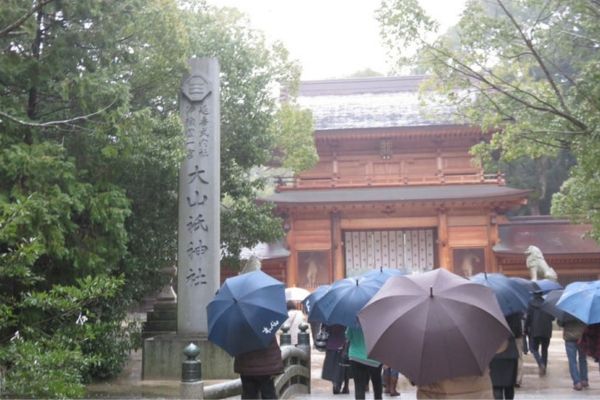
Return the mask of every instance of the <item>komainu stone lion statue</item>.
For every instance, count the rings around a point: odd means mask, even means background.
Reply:
[[[549,279],[557,282],[557,274],[555,270],[547,264],[541,251],[538,247],[532,245],[527,248],[525,252],[526,256],[527,254],[526,265],[530,272],[531,280]]]
[[[244,266],[240,272],[240,274],[242,274],[259,270],[261,270],[262,267],[260,259],[256,256],[255,255],[251,255],[248,259],[244,265]]]

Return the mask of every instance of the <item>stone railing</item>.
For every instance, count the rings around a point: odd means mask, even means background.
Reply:
[[[278,399],[288,399],[297,394],[309,394],[311,389],[311,354],[310,339],[307,324],[301,324],[299,329],[297,346],[292,345],[288,326],[283,326],[280,341],[284,372],[276,377],[274,382]],[[183,362],[182,369],[181,398],[192,399],[222,399],[240,395],[242,391],[241,379],[236,379],[225,382],[210,385],[205,387],[201,377],[200,361],[195,360],[200,350],[195,346],[190,344],[184,351],[187,360]]]

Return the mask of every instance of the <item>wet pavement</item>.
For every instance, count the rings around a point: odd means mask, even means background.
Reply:
[[[589,379],[590,387],[581,391],[573,391],[561,330],[555,330],[550,344],[547,374],[543,377],[538,377],[538,369],[532,354],[525,355],[523,380],[520,388],[516,388],[515,399],[600,399],[600,376],[599,365],[588,358]],[[179,398],[179,383],[171,381],[141,381],[141,353],[133,353],[126,370],[119,378],[109,382],[101,384],[90,385],[88,396],[98,398]],[[352,381],[350,385],[350,394],[333,395],[331,383],[320,379],[324,353],[313,350],[312,357],[312,394],[294,397],[298,399],[329,399],[333,398],[341,400],[354,398]],[[401,395],[394,399],[416,399],[416,389],[401,375],[397,387]],[[367,399],[372,398],[372,391],[367,394]],[[393,398],[388,395],[384,394],[384,398]],[[212,382],[206,382],[207,386]]]

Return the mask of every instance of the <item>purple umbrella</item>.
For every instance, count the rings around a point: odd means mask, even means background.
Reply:
[[[418,275],[391,277],[360,312],[358,316],[364,335],[369,357],[397,369],[417,385],[429,384],[443,379],[471,375],[480,375],[485,371],[496,352],[511,333],[493,291],[489,288],[468,280],[443,269],[438,269]]]

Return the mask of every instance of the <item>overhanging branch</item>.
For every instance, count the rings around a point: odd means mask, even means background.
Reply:
[[[21,26],[29,17],[46,5],[50,3],[55,0],[40,0],[34,4],[34,5],[30,10],[15,21],[4,28],[0,32],[0,38],[7,36],[14,30]]]
[[[0,110],[0,116],[24,126],[32,127],[37,128],[41,128],[60,125],[68,125],[72,124],[77,121],[86,120],[92,117],[100,114],[104,112],[114,105],[117,100],[114,101],[105,107],[99,110],[92,113],[63,120],[59,120],[43,122],[37,122],[22,120],[4,112]]]

